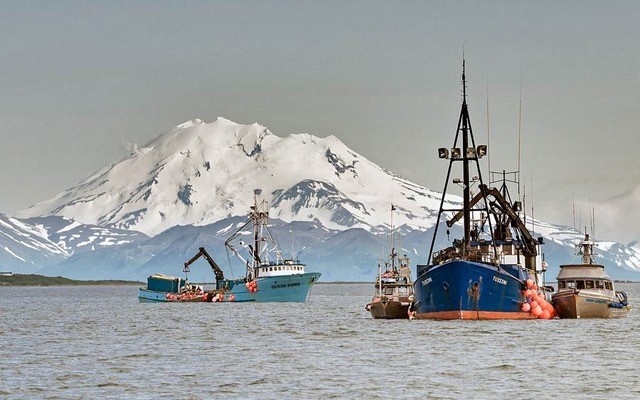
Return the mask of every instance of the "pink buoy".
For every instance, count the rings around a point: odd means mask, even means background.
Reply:
[[[531,306],[527,303],[523,303],[521,309],[522,307],[522,311],[527,312],[529,312],[531,310]]]
[[[532,308],[532,314],[537,317],[539,317],[542,313],[543,312],[541,307],[539,306],[534,307],[536,308]]]
[[[532,295],[532,291],[530,289],[526,289],[528,290],[525,290],[524,295],[527,297],[531,297]]]
[[[235,301],[235,294],[230,294],[229,297],[229,301],[231,302]]]

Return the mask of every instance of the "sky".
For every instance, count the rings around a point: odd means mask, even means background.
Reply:
[[[484,1],[161,1],[104,1],[0,1],[0,54],[0,141],[0,212],[11,214],[73,186],[99,168],[125,157],[133,143],[142,144],[192,117],[212,121],[219,115],[239,123],[260,123],[279,136],[305,132],[320,136],[334,135],[366,158],[415,182],[442,191],[447,165],[437,158],[437,147],[451,147],[461,104],[461,70],[463,47],[467,65],[468,101],[476,142],[486,142],[488,126],[492,170],[517,169],[519,120],[521,147],[521,186],[536,218],[567,226],[586,225],[593,206],[602,237],[623,242],[640,239],[639,169],[640,85],[640,4],[636,1]]]

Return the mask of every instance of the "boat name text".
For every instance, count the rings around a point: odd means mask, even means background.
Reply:
[[[300,286],[300,283],[298,282],[296,283],[281,284],[277,284],[271,285],[272,290],[273,289],[276,289],[289,287],[293,287]]]
[[[499,278],[495,276],[493,276],[493,281],[500,284],[505,285],[507,284],[507,281],[505,279]]]

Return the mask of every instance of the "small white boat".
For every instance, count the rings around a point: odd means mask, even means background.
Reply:
[[[593,255],[594,242],[590,240],[589,235],[585,233],[585,239],[578,245],[582,256],[581,264],[561,265],[559,274],[557,278],[558,284],[558,290],[552,297],[553,304],[560,318],[612,318],[625,316],[631,308],[626,292],[615,291],[614,283],[605,271],[604,266],[594,262]]]

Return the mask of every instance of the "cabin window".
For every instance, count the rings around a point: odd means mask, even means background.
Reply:
[[[605,281],[605,286],[607,290],[613,290],[612,282],[610,281]]]
[[[599,280],[595,281],[596,286],[594,286],[598,289],[604,289],[604,282],[602,280]]]
[[[576,288],[579,289],[583,289],[585,288],[585,284],[584,280],[577,280],[576,283]]]
[[[566,281],[566,288],[572,289],[576,287],[575,281]]]
[[[398,290],[399,294],[404,295],[408,294],[408,287],[399,287]]]
[[[558,289],[564,289],[566,287],[566,283],[563,281],[559,281],[558,284]]]
[[[593,280],[586,280],[586,289],[592,289],[596,286],[595,285]]]
[[[393,288],[385,288],[384,290],[384,294],[387,295],[393,295]]]

